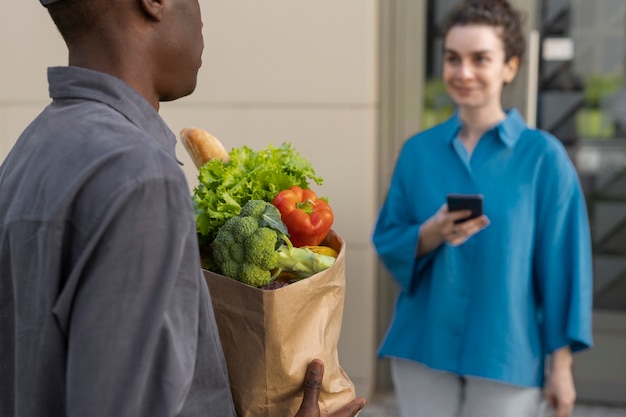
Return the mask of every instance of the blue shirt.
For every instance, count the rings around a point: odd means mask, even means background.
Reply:
[[[462,124],[457,115],[439,125],[412,137],[405,143],[397,161],[389,189],[373,232],[373,242],[381,260],[401,288],[394,316],[378,354],[418,361],[432,368],[470,376],[482,377],[522,386],[542,386],[545,355],[568,344],[574,352],[591,346],[592,281],[590,235],[585,201],[576,171],[560,141],[545,132],[528,128],[517,110],[510,110],[504,120],[483,135],[470,157],[458,137]],[[423,257],[415,258],[420,226],[444,204],[448,193],[479,193],[484,195],[484,212],[491,222],[488,227],[457,247],[445,243]]]

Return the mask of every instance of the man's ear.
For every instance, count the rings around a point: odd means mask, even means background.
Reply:
[[[144,11],[149,18],[159,21],[161,20],[163,16],[164,0],[138,0],[140,8]]]

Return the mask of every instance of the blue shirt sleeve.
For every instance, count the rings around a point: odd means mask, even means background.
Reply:
[[[542,309],[544,348],[547,353],[551,353],[560,348],[568,345],[574,353],[592,346],[591,318],[592,314],[592,268],[590,235],[587,212],[583,193],[575,170],[563,148],[559,145],[553,153],[547,154],[542,166],[545,182],[538,193],[535,258],[534,273]]]
[[[407,193],[415,192],[407,180],[411,177],[410,172],[406,172],[410,165],[405,152],[402,152],[398,159],[386,198],[380,211],[374,230],[372,239],[379,258],[403,291],[412,292],[415,286],[415,279],[429,264],[437,250],[434,250],[427,254],[418,258],[417,253],[419,234],[423,223],[415,218],[415,208],[411,207],[409,202],[413,200]]]

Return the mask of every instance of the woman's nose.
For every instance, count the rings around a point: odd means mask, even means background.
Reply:
[[[458,73],[458,76],[465,79],[466,78],[472,78],[474,74],[473,75],[473,70],[469,64],[465,62],[461,62],[458,67],[457,69]]]

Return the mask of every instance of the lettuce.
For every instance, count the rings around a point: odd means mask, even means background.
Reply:
[[[321,186],[324,180],[316,174],[312,165],[292,147],[290,143],[285,142],[278,147],[270,145],[261,150],[257,151],[245,146],[233,149],[229,152],[230,160],[226,163],[218,159],[213,159],[200,168],[198,176],[199,183],[193,190],[193,202],[195,210],[197,230],[201,248],[213,241],[220,227],[229,219],[239,214],[242,206],[250,200],[264,200],[270,202],[277,193],[294,185],[310,189],[310,180]]]

